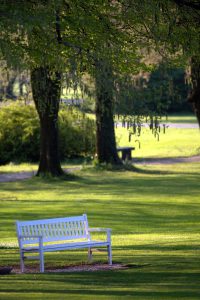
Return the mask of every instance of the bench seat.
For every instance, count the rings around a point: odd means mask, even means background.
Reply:
[[[130,147],[126,146],[128,147],[117,147],[117,152],[121,152],[122,154],[122,159],[123,161],[128,160],[132,160],[132,150],[135,150],[135,147]]]
[[[71,243],[55,244],[43,245],[43,251],[47,252],[58,251],[74,249],[89,248],[97,247],[108,246],[109,244],[108,242],[96,241],[91,241],[87,242]],[[25,252],[37,252],[39,251],[39,247],[34,247],[34,246],[32,247],[22,248],[22,251]]]

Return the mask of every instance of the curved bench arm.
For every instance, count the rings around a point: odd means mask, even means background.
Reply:
[[[113,230],[110,228],[88,228],[88,231],[92,232],[96,232],[94,231],[99,232],[107,232]]]
[[[107,242],[111,243],[111,230],[112,232],[111,228],[88,228],[88,231],[91,232],[106,232],[107,234]]]

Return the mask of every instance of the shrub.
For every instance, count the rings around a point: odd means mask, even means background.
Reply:
[[[34,161],[38,160],[39,152],[39,122],[36,111],[32,105],[28,105],[26,106],[21,103],[17,102],[1,107],[0,116],[0,165],[12,161]]]
[[[4,164],[13,161],[37,161],[39,158],[39,142],[40,138],[39,129],[39,119],[36,111],[33,105],[25,105],[20,102],[15,102],[13,103],[7,103],[1,107],[0,114],[0,164]],[[59,114],[60,147],[61,158],[63,159],[74,156],[81,156],[92,155],[94,151],[95,130],[94,121],[89,119],[83,114],[77,110],[64,107],[62,107]]]

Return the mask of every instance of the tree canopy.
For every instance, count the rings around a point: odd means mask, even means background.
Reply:
[[[83,72],[87,72],[95,78],[96,86],[97,139],[103,144],[102,152],[98,153],[102,161],[113,161],[118,162],[114,137],[113,109],[114,91],[117,87],[117,80],[136,73],[140,70],[149,69],[141,58],[145,55],[145,51],[152,48],[165,56],[185,64],[189,57],[199,57],[199,25],[199,6],[197,1],[177,0],[142,1],[120,0],[115,1],[101,0],[82,1],[78,0],[41,0],[37,1],[31,0],[11,1],[1,0],[0,14],[1,12],[0,27],[2,34],[0,40],[0,56],[7,61],[8,66],[27,68],[31,71],[31,77],[33,96],[40,119],[41,129],[41,162],[43,171],[47,170],[51,173],[57,175],[62,174],[59,162],[58,148],[52,146],[57,144],[57,125],[60,95],[61,79],[63,72],[68,72],[75,87],[78,78]],[[110,132],[109,139],[105,137],[103,128],[107,128],[107,132]],[[105,153],[105,148],[114,150],[109,153]],[[47,136],[47,131],[51,131],[51,138]],[[108,144],[113,140],[113,145]],[[101,142],[107,139],[107,143]],[[54,165],[53,170],[50,165]],[[52,164],[53,160],[57,163]],[[109,128],[106,127],[109,122]]]

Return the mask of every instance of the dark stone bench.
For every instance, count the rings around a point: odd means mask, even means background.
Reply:
[[[121,152],[122,154],[122,159],[123,161],[127,160],[131,160],[132,159],[132,155],[131,154],[132,150],[135,150],[135,147],[118,147],[117,150],[117,152]]]

